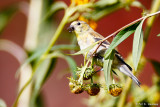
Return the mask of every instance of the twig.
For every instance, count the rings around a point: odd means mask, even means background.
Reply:
[[[93,57],[94,55],[102,43],[108,39],[109,38],[113,36],[115,36],[122,30],[140,21],[147,17],[148,18],[155,15],[160,14],[160,11],[153,13],[146,16],[140,18],[122,27],[116,31],[105,38],[99,42],[99,44],[95,50],[92,54]]]

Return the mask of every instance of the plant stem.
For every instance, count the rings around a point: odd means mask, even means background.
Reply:
[[[150,33],[151,28],[155,20],[155,16],[152,17],[147,20],[145,31],[144,34],[144,41],[147,42],[148,38],[148,37]],[[158,10],[158,9],[160,6],[160,0],[156,0],[153,4],[152,6],[152,10],[149,12],[152,13],[156,12],[157,13],[160,12],[160,11],[159,11]],[[157,12],[155,11],[158,11],[158,12]]]
[[[151,11],[151,13],[154,13],[149,15],[149,16],[147,16],[152,18],[148,19],[147,22],[147,23],[144,36],[144,40],[143,44],[142,51],[143,52],[146,45],[146,43],[148,39],[150,31],[151,28],[155,20],[155,16],[153,15],[159,14],[160,12],[159,10],[158,12],[158,10],[160,6],[160,0],[156,0],[153,5]],[[118,103],[118,107],[124,107],[126,100],[128,94],[131,87],[132,80],[128,77],[127,80],[127,82],[123,91],[120,97],[120,99]],[[135,71],[133,71],[133,74],[135,74]],[[152,17],[150,16],[153,16],[154,17]]]
[[[17,107],[17,105],[21,95],[22,95],[22,93],[31,82],[35,73],[35,72],[40,64],[45,60],[48,54],[52,47],[56,42],[60,35],[60,34],[62,31],[64,27],[71,15],[77,11],[81,10],[81,9],[85,10],[85,8],[93,6],[91,5],[93,4],[89,3],[84,5],[74,7],[73,8],[71,4],[65,11],[64,16],[56,31],[51,40],[49,43],[49,44],[46,50],[41,56],[40,58],[35,65],[33,69],[33,71],[30,78],[29,79],[26,83],[22,88],[18,94],[18,95],[15,102],[14,101],[13,107]]]
[[[106,37],[103,40],[99,41],[99,44],[93,53],[92,53],[92,56],[94,55],[94,53],[96,53],[97,50],[97,51],[101,44],[109,38],[115,36],[122,30],[144,19],[144,18],[146,18],[146,17],[148,18],[152,16],[153,16],[158,14],[160,14],[160,11],[157,10],[157,11],[155,11],[156,12],[148,15],[150,15],[145,16],[138,19],[120,28],[120,29],[117,30],[118,30]],[[152,23],[153,23],[153,20]],[[158,11],[158,12],[157,12]],[[155,19],[155,18],[154,18]]]
[[[60,34],[63,29],[64,25],[66,24],[69,17],[70,16],[68,16],[65,14],[60,24],[57,29],[57,30],[54,35],[53,38],[52,38],[50,43],[43,55],[42,55],[36,64],[33,69],[33,71],[30,78],[29,79],[26,83],[22,88],[18,94],[18,95],[15,102],[14,101],[13,107],[17,107],[17,105],[21,95],[22,95],[22,93],[31,82],[33,78],[34,74],[38,67],[45,59],[48,53],[51,49],[53,45],[54,45]]]

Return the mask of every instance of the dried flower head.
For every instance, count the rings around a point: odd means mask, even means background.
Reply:
[[[122,87],[118,84],[111,84],[109,87],[109,92],[112,96],[116,96],[115,97],[120,95],[122,91]]]
[[[93,96],[97,95],[100,91],[100,84],[96,84],[90,83],[92,84],[87,84],[85,88],[85,89],[89,95]]]
[[[86,68],[86,69],[83,76],[83,80],[88,80],[89,79],[96,73],[93,68],[90,67]],[[76,73],[78,77],[81,75],[81,68],[77,68],[77,69]]]
[[[84,91],[83,87],[78,81],[78,80],[73,79],[75,78],[68,78],[70,82],[69,81],[69,85],[71,92],[75,94],[79,94],[83,92]]]

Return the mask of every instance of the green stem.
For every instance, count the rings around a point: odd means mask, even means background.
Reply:
[[[18,95],[14,104],[13,103],[13,107],[16,107],[18,103],[20,97],[25,89],[31,82],[35,73],[35,72],[40,64],[45,60],[48,54],[52,47],[56,42],[60,35],[64,27],[71,15],[77,11],[81,10],[81,9],[85,10],[85,8],[93,6],[91,5],[93,4],[89,3],[84,5],[73,7],[72,6],[72,5],[65,10],[65,13],[63,18],[55,33],[52,38],[46,50],[41,56],[40,58],[35,65],[33,69],[32,75],[31,76],[27,82],[22,88],[18,94]]]
[[[132,80],[128,77],[127,80],[127,82],[121,95],[118,103],[118,107],[124,107],[126,100],[128,94],[131,87]],[[143,52],[146,45],[146,43],[148,39],[151,28],[155,20],[155,16],[152,15],[156,15],[154,14],[149,15],[152,16],[150,19],[147,20],[147,23],[144,35],[144,40],[143,45],[142,49],[143,47],[142,52]],[[157,15],[157,12],[158,14],[160,13],[156,11],[160,10],[159,9],[160,5],[160,0],[156,0],[153,5],[151,11],[151,13],[155,13],[155,11]],[[133,74],[135,74],[135,71],[133,71]]]
[[[15,102],[14,101],[13,107],[17,107],[19,99],[20,99],[20,95],[21,96],[23,92],[26,88],[31,82],[33,77],[33,73],[32,72],[31,76],[27,82],[26,84],[25,82],[25,84],[21,89],[19,92]]]
[[[51,49],[53,45],[54,45],[57,40],[65,25],[66,24],[69,17],[67,14],[65,14],[62,20],[55,33],[49,44],[49,46],[47,48],[45,52],[40,59],[44,59],[42,58],[47,55]]]
[[[156,16],[153,16],[147,20],[146,26],[144,34],[144,41],[147,42],[148,38],[148,37],[150,33],[151,28],[155,20]],[[156,0],[156,2],[155,0],[152,6],[152,11],[151,9],[150,13],[154,13],[158,11],[160,6],[160,0]]]
[[[54,35],[53,38],[52,38],[50,43],[43,55],[41,56],[39,60],[36,64],[33,69],[32,75],[31,76],[27,82],[22,88],[18,94],[17,98],[14,104],[13,103],[13,107],[17,107],[17,105],[21,95],[22,95],[22,93],[31,82],[35,73],[35,72],[40,64],[44,61],[47,55],[51,49],[52,47],[55,43],[63,29],[63,28],[67,22],[67,21],[69,17],[69,16],[65,14],[60,24],[57,29],[57,30]]]

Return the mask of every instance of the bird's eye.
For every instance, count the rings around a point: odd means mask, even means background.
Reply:
[[[82,23],[78,22],[77,25],[80,25]]]

